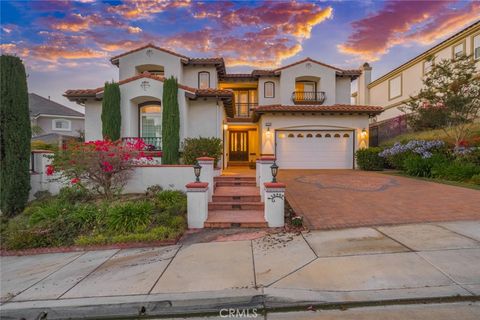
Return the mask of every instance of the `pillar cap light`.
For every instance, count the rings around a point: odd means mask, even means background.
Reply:
[[[279,169],[278,164],[277,166],[275,159],[274,162],[270,168],[271,168],[272,179],[272,183],[276,183],[277,182],[276,177],[278,173],[278,167]]]
[[[198,162],[197,160],[197,162],[194,166],[193,169],[194,167],[194,172],[196,179],[195,183],[196,182],[200,182],[200,176],[202,167]]]

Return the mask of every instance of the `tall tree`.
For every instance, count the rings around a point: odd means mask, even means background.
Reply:
[[[20,58],[3,54],[0,58],[1,81],[0,86],[0,185],[0,209],[5,215],[12,216],[22,211],[27,203],[30,186],[30,174],[29,170],[30,160],[30,152],[31,126],[29,113],[28,96],[28,92],[25,69],[23,64]]]
[[[180,135],[179,131],[180,127],[180,120],[178,100],[178,86],[177,79],[172,76],[164,81],[163,88],[163,104],[162,127],[162,148],[163,152],[162,159],[162,164],[179,164],[179,153]]]
[[[429,72],[426,73],[423,80],[423,87],[418,94],[409,101],[407,108],[411,112],[409,115],[409,121],[413,128],[421,130],[423,129],[440,128],[444,130],[445,134],[454,141],[457,148],[470,132],[472,123],[480,116],[480,76],[477,72],[475,60],[470,56],[456,57],[454,60],[446,59],[434,64]]]
[[[102,134],[104,139],[108,139],[114,141],[120,139],[121,131],[121,115],[120,104],[121,100],[120,89],[118,83],[110,83],[106,82],[104,88],[104,94],[102,104],[102,112],[101,116],[102,122]]]

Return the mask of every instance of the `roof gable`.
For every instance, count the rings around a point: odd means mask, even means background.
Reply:
[[[43,97],[34,93],[29,93],[29,106],[30,116],[35,117],[41,115],[52,115],[65,116],[84,117],[84,114],[74,110],[49,99]]]
[[[156,46],[151,43],[148,43],[147,45],[128,51],[115,56],[110,59],[111,63],[118,66],[119,64],[119,58],[123,57],[124,56],[132,54],[145,49],[150,48],[158,50],[178,57],[184,59],[188,60],[189,58],[183,55],[177,53],[170,50],[166,49]]]

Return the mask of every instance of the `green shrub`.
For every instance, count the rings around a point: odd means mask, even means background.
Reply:
[[[155,207],[160,211],[167,211],[168,214],[176,215],[185,213],[187,208],[187,199],[185,193],[177,190],[164,190],[156,195],[154,202],[155,202]]]
[[[372,171],[380,171],[384,169],[384,158],[380,157],[379,154],[383,149],[376,147],[361,149],[357,150],[356,154],[356,158],[358,166],[363,170]]]
[[[435,154],[428,158],[423,158],[419,155],[412,154],[407,157],[404,161],[403,165],[405,172],[409,175],[413,176],[426,177],[432,177],[432,169],[437,166],[441,166],[445,164],[447,160],[444,155],[439,154]]]
[[[107,228],[112,231],[119,232],[132,232],[145,230],[149,224],[150,224],[154,207],[150,202],[144,201],[138,201],[136,202],[128,202],[116,204],[108,208],[107,217]]]
[[[80,236],[75,242],[75,244],[81,246],[98,245],[118,243],[145,242],[159,241],[174,238],[181,234],[182,230],[175,230],[168,227],[163,226],[159,226],[151,229],[151,230],[143,232],[121,234],[115,235],[98,234],[91,236]]]
[[[457,181],[467,181],[471,179],[475,175],[480,174],[480,167],[472,163],[468,163],[459,161],[452,161],[454,162],[446,163],[442,165],[435,166],[432,170],[432,176],[436,178],[441,178],[446,180]]]
[[[476,174],[474,175],[470,178],[470,182],[477,185],[480,185],[480,174]]]
[[[58,196],[59,199],[73,204],[80,201],[87,201],[92,199],[93,197],[92,193],[87,189],[77,184],[76,184],[72,186],[67,186],[60,189]]]
[[[474,165],[480,166],[480,148],[475,148],[477,149],[472,149],[471,151],[466,153],[462,155],[458,155],[456,159],[462,162],[476,164]]]
[[[72,205],[64,201],[56,199],[55,200],[49,201],[41,204],[32,210],[29,221],[31,225],[45,224],[47,225],[54,222],[56,220],[61,216],[65,216],[70,213],[72,209]]]
[[[36,140],[31,142],[31,150],[48,150],[55,151],[58,149],[58,145],[56,144],[51,144],[40,140]]]
[[[195,164],[197,160],[196,159],[200,157],[209,157],[214,158],[214,165],[217,166],[219,160],[222,154],[222,143],[221,139],[212,137],[208,138],[198,137],[200,138],[188,138],[184,140],[183,159],[185,164]]]

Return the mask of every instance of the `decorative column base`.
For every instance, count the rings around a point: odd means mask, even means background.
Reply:
[[[284,206],[286,184],[277,182],[275,183],[269,182],[264,184],[264,189],[265,219],[268,223],[268,227],[283,227],[285,222],[284,216],[284,212],[285,204]]]
[[[187,216],[188,228],[204,228],[204,223],[208,216],[208,203],[209,195],[208,197],[209,184],[206,182],[193,182],[186,185],[187,193]]]

